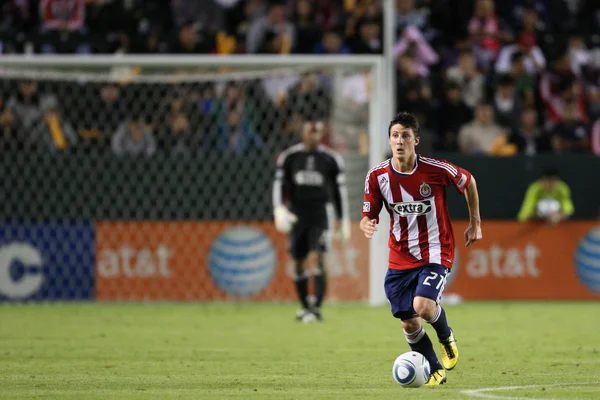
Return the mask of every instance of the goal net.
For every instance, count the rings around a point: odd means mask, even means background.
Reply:
[[[0,301],[57,300],[294,300],[286,236],[275,231],[272,222],[271,189],[276,155],[299,140],[300,121],[312,117],[326,121],[325,143],[342,153],[346,166],[354,231],[352,243],[344,246],[336,242],[330,256],[330,300],[366,300],[369,295],[369,248],[358,231],[365,175],[374,149],[368,135],[378,130],[382,80],[379,61],[373,58],[203,58],[152,57],[84,58],[75,57],[0,58],[1,89],[0,100],[2,206],[0,214]]]

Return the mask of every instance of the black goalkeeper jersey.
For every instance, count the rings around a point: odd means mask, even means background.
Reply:
[[[291,210],[301,218],[315,219],[327,218],[326,207],[327,203],[333,203],[338,219],[348,212],[347,197],[343,191],[345,191],[345,180],[343,160],[337,152],[320,144],[315,151],[307,152],[302,142],[285,150],[278,158],[276,175],[273,190],[273,203],[275,207],[286,202]]]

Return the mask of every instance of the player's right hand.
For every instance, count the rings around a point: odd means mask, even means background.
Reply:
[[[368,239],[372,238],[372,237],[377,230],[377,226],[376,221],[375,219],[371,219],[367,217],[363,217],[363,218],[360,223],[360,228]]]
[[[285,206],[281,205],[274,208],[274,217],[276,229],[280,232],[284,233],[288,233],[291,229],[293,225],[297,220],[297,216],[288,210]]]

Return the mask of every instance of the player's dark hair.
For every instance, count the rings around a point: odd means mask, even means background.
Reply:
[[[420,129],[419,123],[417,119],[413,114],[406,112],[399,112],[395,117],[390,123],[388,129],[388,138],[391,134],[391,129],[394,125],[399,124],[408,129],[412,129],[413,133],[414,133],[415,137],[419,137]]]

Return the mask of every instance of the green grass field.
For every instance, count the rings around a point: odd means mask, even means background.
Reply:
[[[303,325],[294,321],[295,306],[290,304],[114,304],[10,305],[0,307],[0,399],[384,399],[399,398],[422,399],[465,399],[477,397],[499,399],[542,399],[559,398],[600,399],[600,303],[508,302],[503,303],[487,302],[447,306],[447,312],[459,344],[460,360],[456,369],[448,373],[448,385],[433,388],[403,389],[391,377],[391,365],[396,356],[408,350],[399,322],[391,317],[387,307],[373,308],[357,304],[329,305],[325,309],[326,323]],[[471,390],[524,385],[541,385],[518,389],[466,392]]]

